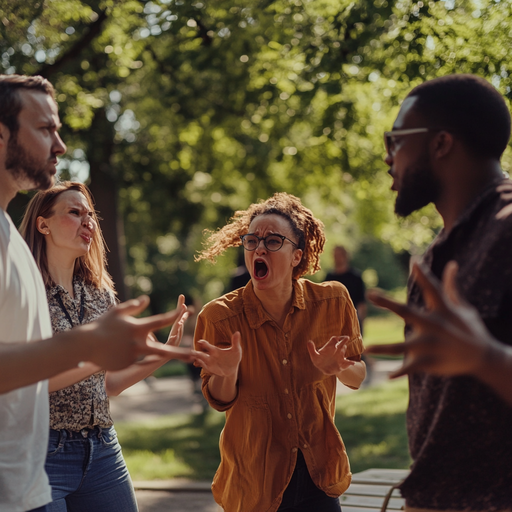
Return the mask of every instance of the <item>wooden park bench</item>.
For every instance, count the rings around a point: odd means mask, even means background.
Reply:
[[[408,474],[409,470],[381,469],[369,469],[352,475],[352,482],[349,488],[340,498],[343,512],[380,512],[384,501],[388,493],[392,487],[402,481]],[[400,495],[399,490],[393,490],[392,494],[387,506],[387,511],[403,510],[405,501]]]

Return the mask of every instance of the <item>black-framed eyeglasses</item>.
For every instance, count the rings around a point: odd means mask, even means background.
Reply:
[[[244,249],[248,251],[252,251],[256,250],[262,240],[267,250],[274,252],[279,251],[282,247],[286,239],[288,241],[297,248],[299,248],[297,244],[288,238],[282,235],[278,234],[272,234],[265,237],[259,237],[253,234],[247,234],[240,236]]]
[[[393,156],[396,150],[396,142],[394,137],[399,136],[405,136],[420,133],[425,133],[434,129],[430,128],[423,128],[415,128],[396,130],[384,132],[384,141],[387,153],[392,156]]]

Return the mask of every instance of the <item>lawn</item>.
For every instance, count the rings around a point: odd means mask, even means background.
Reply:
[[[403,342],[404,338],[404,321],[399,317],[393,314],[384,314],[382,315],[369,317],[365,320],[364,327],[364,342],[366,346],[372,344],[378,344],[398,342]]]
[[[150,423],[117,423],[116,428],[131,475],[134,480],[166,479],[176,477],[185,477],[197,480],[211,480],[219,462],[218,439],[224,423],[224,414],[210,410],[203,415],[181,415],[165,416]],[[338,397],[336,424],[345,442],[353,471],[357,472],[372,467],[407,468],[410,462],[407,447],[407,438],[405,430],[405,412],[407,400],[407,379],[400,379],[375,387],[371,387],[351,394]]]

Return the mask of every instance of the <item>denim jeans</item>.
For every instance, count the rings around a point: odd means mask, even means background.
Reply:
[[[36,508],[38,509],[33,509],[27,512],[48,512],[48,510],[47,505],[44,506]]]
[[[278,512],[341,512],[341,507],[338,498],[330,497],[315,485],[309,474],[302,452],[299,449],[296,466],[289,484],[284,493]]]
[[[48,512],[138,512],[132,483],[124,460],[114,427],[106,428],[95,427],[78,432],[50,429],[48,453],[45,467],[52,489],[52,502],[47,505]]]

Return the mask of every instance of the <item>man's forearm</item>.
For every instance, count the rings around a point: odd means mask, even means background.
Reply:
[[[58,334],[52,338],[28,343],[24,342],[12,343],[0,342],[0,393],[5,393],[15,389],[33,384],[39,381],[44,380],[77,366],[79,362],[87,358],[87,348],[85,343],[81,343],[80,339],[83,334],[76,329]]]

